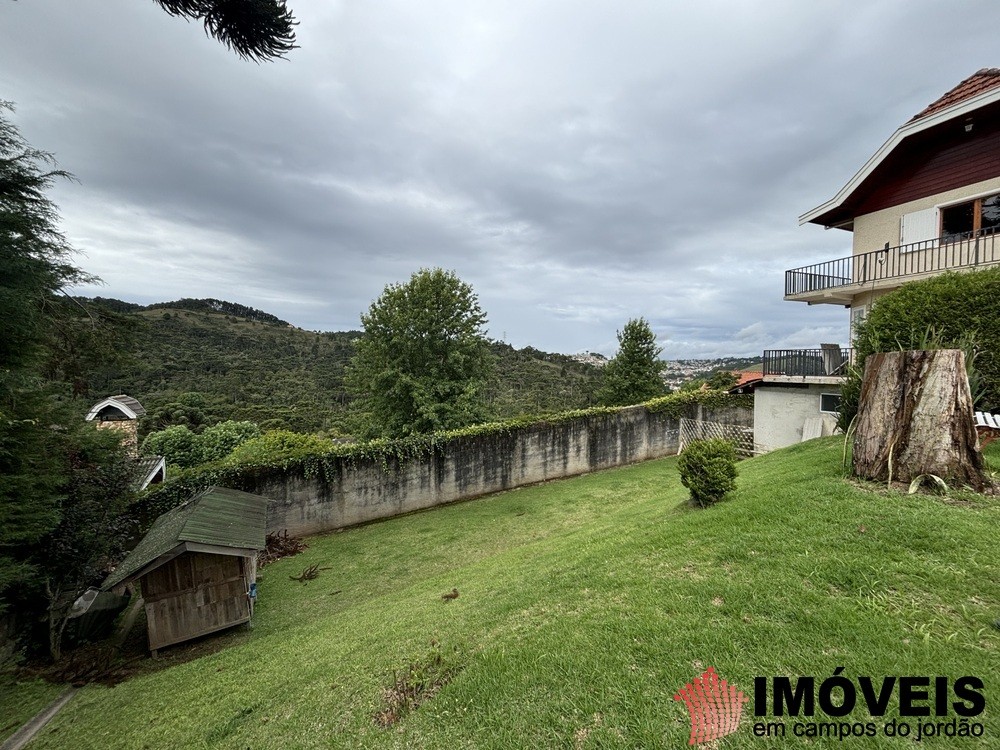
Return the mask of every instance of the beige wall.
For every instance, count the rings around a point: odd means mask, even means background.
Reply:
[[[892,248],[900,245],[900,218],[905,214],[930,208],[942,204],[960,201],[965,198],[993,191],[1000,192],[1000,178],[994,178],[958,189],[949,191],[895,206],[890,208],[856,217],[854,223],[853,251],[854,255],[882,249],[887,242]]]
[[[805,423],[808,418],[822,417],[827,424],[823,434],[832,434],[837,417],[820,412],[820,395],[824,393],[840,393],[840,385],[810,385],[805,388],[786,388],[759,386],[754,393],[754,433],[755,451],[767,452],[801,442]]]

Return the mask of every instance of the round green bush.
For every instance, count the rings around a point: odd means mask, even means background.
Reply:
[[[150,433],[143,442],[141,448],[142,455],[164,455],[168,463],[185,468],[192,467],[202,463],[204,458],[199,436],[193,432],[185,425],[173,425],[161,431]]]
[[[678,467],[682,483],[690,492],[692,500],[700,506],[705,507],[719,501],[729,492],[736,488],[737,467],[736,469],[737,456],[734,446],[730,441],[719,439],[693,441],[685,447],[678,460]]]

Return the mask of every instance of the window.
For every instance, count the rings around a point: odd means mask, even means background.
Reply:
[[[941,221],[940,234],[942,241],[952,241],[975,234],[992,234],[1000,228],[1000,194],[994,194],[958,204],[941,208]]]
[[[838,413],[842,396],[838,393],[822,393],[820,396],[820,411],[824,413]]]
[[[857,333],[856,328],[861,323],[867,318],[868,310],[868,305],[861,305],[857,306],[853,306],[850,311],[850,318],[851,340],[854,341]]]

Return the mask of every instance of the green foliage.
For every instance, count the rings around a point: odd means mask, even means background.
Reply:
[[[708,388],[715,390],[728,390],[736,385],[739,380],[738,375],[731,371],[720,370],[714,373],[708,380]]]
[[[0,389],[2,396],[0,407],[0,612],[5,606],[8,592],[23,585],[33,577],[34,569],[29,557],[34,545],[59,521],[59,491],[65,476],[65,467],[59,459],[62,441],[48,426],[52,415],[51,407],[44,394],[34,389],[41,386],[41,381],[24,373],[0,372]]]
[[[753,396],[747,394],[731,395],[724,391],[698,390],[691,392],[681,391],[648,401],[643,404],[649,411],[657,413],[665,413],[673,417],[678,418],[686,414],[691,405],[700,405],[709,409],[723,409],[727,408],[746,409],[753,410]]]
[[[143,308],[137,305],[131,305],[133,310],[139,309],[152,310],[162,309],[217,313],[242,319],[278,326],[289,327],[289,323],[273,315],[249,306],[212,298],[197,299],[189,298],[183,298],[176,301],[161,303],[155,303]],[[113,306],[130,305],[116,300],[107,300]],[[171,316],[169,312],[163,315]]]
[[[495,360],[495,372],[486,390],[487,406],[492,419],[502,420],[528,415],[547,414],[588,407],[596,404],[595,394],[600,378],[600,369],[591,364],[578,361],[567,355],[544,352],[529,346],[518,350],[503,342],[492,342],[491,347]]]
[[[737,456],[734,446],[730,441],[718,439],[693,441],[685,447],[678,460],[678,467],[682,484],[689,489],[693,501],[703,508],[719,501],[728,493],[736,488],[737,467],[736,469]]]
[[[184,426],[189,428],[193,431],[198,431],[217,417],[218,412],[212,408],[216,405],[209,403],[211,399],[204,394],[196,391],[188,391],[180,394],[173,400],[167,403],[159,403],[154,407],[148,410],[144,420],[144,425],[157,429],[161,429],[171,426]]]
[[[248,421],[273,428],[310,432],[324,430],[345,431],[347,395],[343,387],[343,370],[353,351],[352,340],[361,335],[357,332],[315,334],[270,321],[273,316],[237,304],[202,300],[182,301],[193,309],[150,307],[127,313],[134,330],[127,344],[129,357],[111,367],[87,373],[88,395],[92,398],[122,392],[138,397],[148,412],[140,424],[144,433],[180,424],[198,432],[223,420]],[[110,299],[92,302],[115,310],[129,304]],[[232,313],[243,310],[257,319],[235,318]]]
[[[251,422],[228,420],[205,429],[199,436],[199,441],[203,461],[208,462],[218,461],[232,453],[235,449],[252,439],[257,438],[262,434],[259,426]]]
[[[948,272],[929,279],[911,282],[876,300],[868,317],[855,327],[855,364],[850,370],[842,392],[838,426],[844,431],[857,412],[865,359],[872,353],[902,350],[957,348],[966,350],[971,385],[977,406],[989,410],[1000,410],[1000,267],[965,273]]]
[[[49,632],[49,650],[53,659],[60,659],[63,632],[72,603],[89,586],[98,584],[105,576],[105,567],[109,559],[120,559],[136,525],[127,510],[133,499],[134,463],[122,445],[119,435],[113,431],[96,429],[92,423],[85,423],[77,429],[69,447],[68,458],[68,481],[61,494],[59,525],[44,538],[36,550],[36,566],[43,577]]]
[[[0,609],[14,588],[29,583],[36,573],[30,555],[34,545],[58,523],[60,492],[68,472],[61,458],[65,436],[50,427],[63,421],[55,387],[43,380],[42,374],[55,333],[53,311],[56,295],[64,285],[90,278],[68,263],[70,248],[56,226],[57,210],[45,194],[57,178],[69,177],[64,171],[52,169],[53,157],[30,147],[5,115],[12,105],[0,101],[0,322],[0,522]]]
[[[184,468],[192,467],[203,463],[203,452],[198,436],[187,427],[182,425],[175,425],[164,430],[152,433],[146,437],[141,446],[141,452],[146,455],[164,455],[169,463]]]
[[[142,443],[142,453],[146,455],[164,455],[169,463],[182,468],[189,468],[204,463],[219,461],[227,456],[244,443],[261,435],[261,429],[253,422],[228,420],[207,428],[199,434],[194,432],[185,425],[175,425],[148,435]]]
[[[94,382],[103,383],[114,371],[131,365],[130,352],[137,328],[135,318],[84,299],[61,296],[50,299],[46,312],[51,332],[47,342],[46,356],[42,363],[42,374],[48,381],[66,383],[74,397],[90,394]]]
[[[224,465],[282,465],[293,459],[325,454],[333,450],[336,445],[333,441],[313,435],[308,435],[281,430],[275,430],[247,440],[240,445],[225,458]]]
[[[684,382],[679,386],[678,390],[685,393],[701,391],[708,388],[708,380],[703,377],[698,377]]]
[[[360,410],[366,414],[363,431],[367,437],[396,437],[457,428],[486,419],[485,390],[494,363],[483,330],[486,318],[471,287],[453,273],[439,269],[422,269],[412,275],[406,284],[390,284],[361,318],[365,333],[358,342],[347,372],[347,386],[357,399]]]
[[[209,300],[180,300],[186,307],[138,306],[112,299],[77,300],[85,306],[128,318],[128,338],[114,338],[117,347],[127,347],[126,356],[98,362],[80,378],[90,399],[123,392],[138,397],[148,412],[140,424],[143,434],[175,425],[186,425],[196,433],[223,420],[251,421],[266,429],[285,429],[342,436],[352,432],[348,416],[349,395],[344,386],[344,372],[361,332],[314,333],[271,321],[274,316],[232,303]],[[601,369],[566,355],[549,353],[528,347],[518,350],[502,342],[490,343],[497,367],[483,390],[489,419],[500,419],[565,411],[592,406]],[[234,317],[240,311],[248,311],[255,319]]]
[[[50,154],[31,148],[23,139],[13,124],[6,119],[4,111],[13,109],[10,104],[0,101],[0,269],[0,318],[3,322],[3,334],[0,338],[0,365],[4,370],[24,368],[36,364],[44,343],[50,332],[46,312],[54,294],[65,284],[86,279],[86,275],[67,263],[71,249],[56,228],[57,210],[45,194],[57,178],[69,178],[68,172],[48,168],[55,162]]]
[[[603,369],[603,382],[597,394],[598,403],[608,406],[621,406],[641,403],[664,394],[667,390],[661,376],[666,364],[658,358],[663,348],[656,345],[656,338],[645,318],[630,319],[618,334],[619,351]]]
[[[206,32],[245,59],[261,62],[284,57],[287,53],[296,48],[294,28],[297,23],[283,0],[255,0],[251,2],[232,2],[228,0],[154,0],[169,14],[203,22]]]
[[[679,390],[685,392],[698,391],[703,389],[707,389],[717,391],[727,391],[731,388],[738,382],[739,378],[736,374],[731,371],[725,370],[719,370],[706,377],[697,377],[687,381],[680,385]]]

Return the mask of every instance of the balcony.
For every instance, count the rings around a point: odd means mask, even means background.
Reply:
[[[765,381],[776,382],[823,383],[840,383],[847,374],[847,369],[854,360],[854,349],[834,344],[826,344],[817,349],[798,349],[764,350],[763,355],[763,373]]]
[[[907,281],[928,277],[949,270],[969,269],[1000,264],[1000,245],[995,232],[985,233],[979,232],[899,246],[851,256],[790,270],[785,272],[785,299],[813,304],[823,303],[849,305],[855,295],[861,292],[895,288]]]

